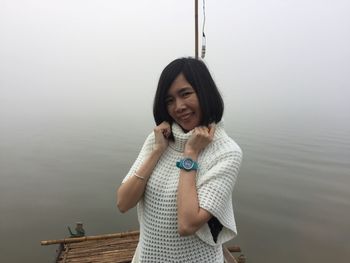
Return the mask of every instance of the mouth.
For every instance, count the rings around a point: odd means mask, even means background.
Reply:
[[[190,117],[191,119],[191,116],[195,113],[189,112],[191,113],[187,113],[182,115],[177,118],[182,121],[187,121]]]

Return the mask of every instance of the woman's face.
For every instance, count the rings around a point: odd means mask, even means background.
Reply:
[[[193,87],[187,81],[181,72],[176,78],[170,87],[166,99],[167,111],[174,121],[182,127],[185,131],[189,131],[200,125],[202,114],[198,98],[196,93]]]

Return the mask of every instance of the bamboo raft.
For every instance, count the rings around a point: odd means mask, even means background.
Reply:
[[[55,261],[57,263],[130,263],[133,257],[139,238],[139,231],[129,231],[129,232],[92,236],[88,236],[55,240],[41,241],[41,245],[46,245],[59,244]],[[223,246],[223,251],[225,259],[225,263],[245,263],[245,257],[242,255],[236,257],[232,254],[235,253],[242,252],[239,246]]]

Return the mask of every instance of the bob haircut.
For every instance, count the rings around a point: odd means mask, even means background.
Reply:
[[[154,100],[153,109],[153,115],[157,126],[164,121],[168,121],[171,125],[174,121],[169,114],[167,109],[166,98],[169,88],[178,75],[183,74],[185,78],[191,85],[194,89],[197,95],[202,113],[201,125],[206,126],[213,122],[217,123],[222,119],[224,108],[223,100],[217,87],[207,67],[203,61],[189,57],[187,58],[180,58],[173,61],[165,67],[160,76]]]

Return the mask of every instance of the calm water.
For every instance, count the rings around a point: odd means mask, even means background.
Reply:
[[[115,209],[115,190],[131,165],[146,135],[151,131],[153,125],[151,117],[141,123],[128,123],[126,119],[115,117],[94,118],[78,116],[49,119],[40,117],[14,118],[1,123],[0,154],[0,221],[0,262],[52,262],[55,247],[41,247],[39,242],[43,240],[64,238],[67,234],[66,226],[74,227],[75,221],[83,221],[88,235],[92,235],[122,231],[138,228],[135,209],[123,216]],[[278,118],[258,121],[254,118],[225,118],[226,131],[241,145],[244,152],[244,160],[234,192],[234,203],[239,235],[232,243],[239,243],[250,263],[273,262],[349,262],[350,254],[349,222],[350,214],[350,163],[350,130],[345,121],[319,121],[306,117],[302,120],[285,120]]]

